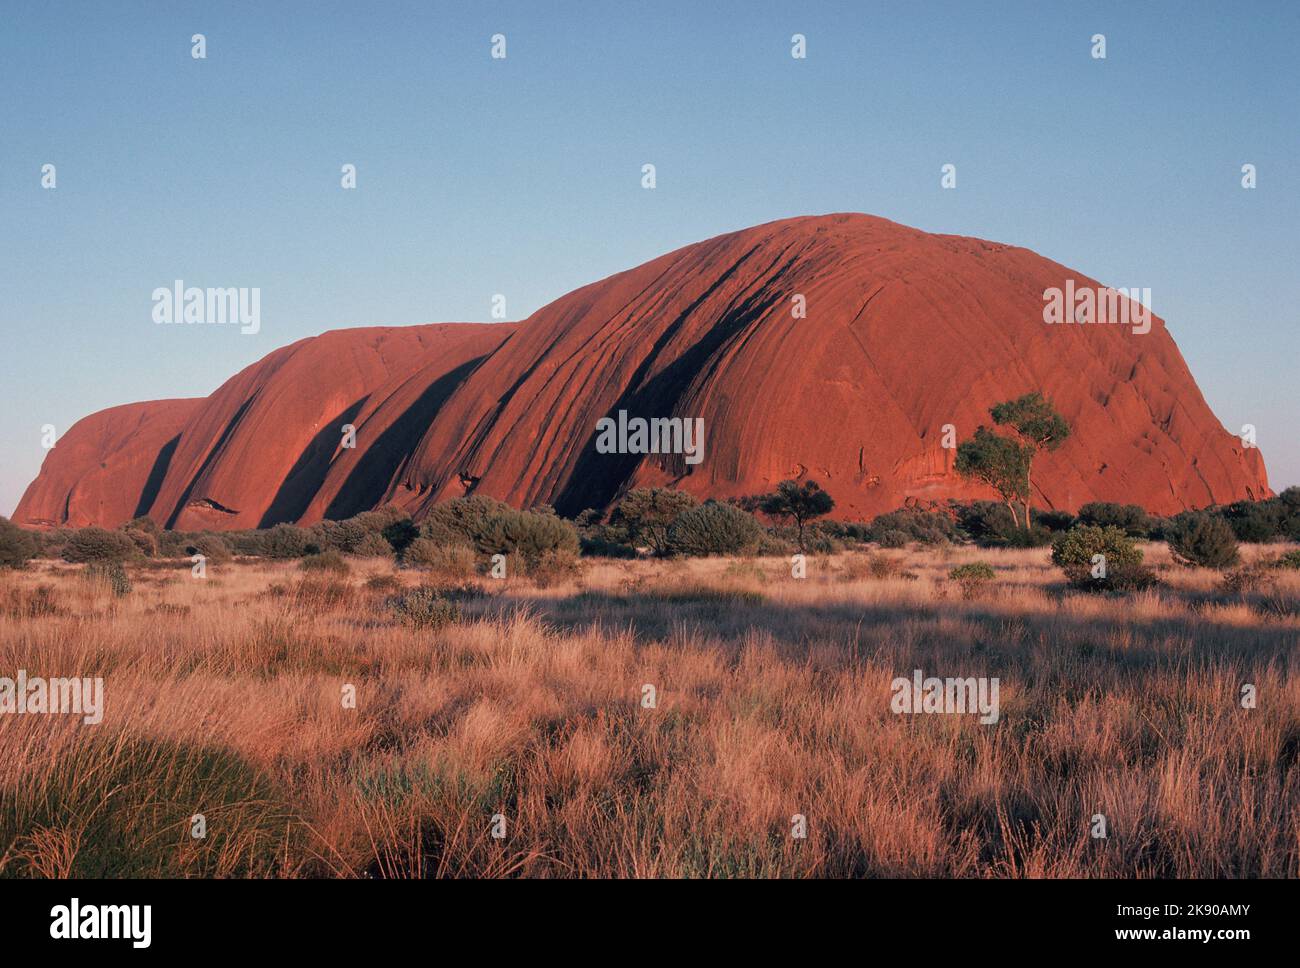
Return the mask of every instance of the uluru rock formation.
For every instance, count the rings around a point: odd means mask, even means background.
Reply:
[[[183,426],[204,401],[200,399],[171,399],[116,406],[87,416],[72,426],[49,452],[37,478],[28,486],[13,519],[27,526],[79,526],[106,524],[114,526],[146,513],[153,501]]]
[[[277,350],[233,377],[202,403],[185,426],[149,515],[160,523],[183,530],[251,528],[304,519],[312,500],[341,490],[351,479],[345,471],[363,441],[396,455],[409,450],[437,409],[420,398],[451,374],[453,378],[504,340],[512,328],[465,324],[437,324],[425,326],[363,328],[328,332]],[[387,478],[369,489],[370,497],[351,513],[371,508],[388,483]],[[356,427],[357,448],[344,448],[344,426]],[[426,418],[415,427],[400,419],[413,408]],[[420,379],[416,385],[406,386],[412,375]],[[394,397],[402,406],[385,407]]]
[[[865,518],[910,502],[992,496],[953,472],[953,451],[942,446],[945,424],[961,439],[974,432],[996,402],[1040,389],[1074,427],[1067,443],[1035,464],[1035,504],[1071,510],[1093,499],[1137,503],[1158,514],[1270,494],[1261,456],[1223,428],[1206,403],[1159,316],[1145,334],[1120,324],[1048,325],[1043,319],[1044,290],[1101,284],[1023,248],[917,230],[855,213],[773,222],[688,246],[563,296],[518,324],[444,324],[335,331],[282,348],[238,374],[205,400],[137,404],[96,414],[78,423],[54,448],[14,514],[18,523],[121,523],[145,505],[153,519],[173,527],[226,529],[344,517],[389,502],[420,515],[438,501],[479,492],[523,507],[548,502],[565,514],[606,506],[632,485],[666,484],[717,499],[757,493],[788,477],[812,477],[835,495],[838,518]],[[644,418],[703,418],[704,459],[692,465],[680,454],[609,454],[596,451],[596,423],[621,411]],[[356,427],[356,447],[343,447],[344,424]],[[120,429],[127,413],[138,423],[134,435]]]

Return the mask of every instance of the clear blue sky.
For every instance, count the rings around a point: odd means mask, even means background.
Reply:
[[[491,294],[505,293],[509,318],[521,318],[567,291],[696,239],[791,215],[861,210],[922,228],[1024,245],[1112,285],[1148,287],[1216,414],[1231,429],[1255,423],[1274,489],[1300,482],[1300,446],[1296,431],[1300,352],[1300,3],[1083,3],[936,3],[288,3],[6,3],[0,34],[0,322],[3,329],[0,513],[9,513],[41,462],[40,430],[124,401],[207,394],[241,367],[291,340],[344,326],[489,319]],[[229,327],[160,327],[151,323],[151,291],[180,277],[190,285],[261,287],[262,332],[254,338]],[[341,164],[358,165],[358,190],[339,188]],[[940,190],[940,165],[957,164],[958,189]],[[507,35],[507,60],[489,58],[489,37]],[[658,189],[640,188],[640,165],[657,165]],[[1260,187],[1242,190],[1239,168],[1255,163]],[[190,58],[191,34],[207,35],[207,60]],[[790,58],[790,36],[807,35],[807,60]],[[1089,57],[1091,35],[1106,34],[1107,60]],[[40,167],[56,164],[58,189],[41,189]]]

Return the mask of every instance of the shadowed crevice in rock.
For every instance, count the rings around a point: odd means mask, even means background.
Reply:
[[[751,248],[664,331],[629,382],[629,387],[605,416],[616,419],[619,410],[627,410],[629,418],[680,417],[687,419],[700,415],[678,413],[680,399],[691,389],[709,381],[709,365],[715,362],[720,350],[771,311],[786,296],[779,283],[796,260],[790,257],[778,268],[769,265],[764,284],[727,312],[690,348],[643,385],[644,376],[693,311],[755,254]],[[601,454],[596,451],[595,427],[575,462],[573,469],[554,504],[559,513],[571,517],[589,508],[605,509],[622,490],[640,462],[656,455],[629,454]],[[680,464],[679,475],[690,472],[681,455],[657,455],[664,463]]]
[[[616,420],[618,410],[627,410],[629,418],[680,417],[687,419],[699,415],[679,413],[679,400],[693,387],[708,379],[707,366],[725,345],[768,313],[783,298],[783,294],[765,288],[759,290],[724,315],[698,342],[638,389],[626,391],[605,415]],[[588,508],[604,509],[611,503],[643,460],[656,458],[683,466],[678,470],[690,472],[681,455],[601,454],[596,451],[596,434],[593,426],[591,436],[576,461],[573,470],[555,503],[558,513],[571,517]],[[639,377],[654,359],[653,353],[637,372]]]
[[[169,529],[174,527],[177,517],[190,502],[194,489],[208,470],[217,460],[225,443],[237,427],[241,419],[257,398],[258,394],[254,393],[242,403],[208,453],[198,471],[187,485],[180,499],[168,515],[164,526]]]
[[[156,499],[166,474],[171,458],[175,451],[180,439],[179,433],[163,445],[158,454],[143,488],[132,518],[138,518],[146,515]]]
[[[274,498],[260,520],[257,527],[268,528],[280,523],[296,521],[304,512],[324,481],[326,473],[343,437],[342,427],[355,419],[365,405],[367,397],[363,397],[324,424],[295,462],[278,489]]]
[[[461,365],[433,381],[413,404],[372,442],[368,443],[364,452],[323,515],[328,519],[340,520],[374,508],[381,502],[389,486],[399,475],[404,464],[448,397],[487,356],[480,356]]]

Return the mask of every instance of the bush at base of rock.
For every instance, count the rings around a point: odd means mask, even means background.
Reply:
[[[456,543],[444,544],[429,538],[417,538],[406,547],[402,557],[403,563],[412,567],[428,569],[441,576],[455,580],[471,578],[476,573],[480,557],[468,545]]]
[[[1121,527],[1111,526],[1077,525],[1069,531],[1057,537],[1052,545],[1051,560],[1061,569],[1072,586],[1086,591],[1124,591],[1139,590],[1155,584],[1157,580],[1151,570],[1143,565],[1143,553]]]
[[[1142,507],[1132,504],[1123,505],[1109,502],[1091,502],[1079,508],[1078,517],[1079,524],[1103,527],[1108,526],[1118,527],[1131,537],[1147,537],[1151,531],[1155,522]]]
[[[669,534],[669,548],[675,554],[694,556],[734,554],[751,554],[756,551],[763,537],[763,530],[753,515],[732,505],[708,502],[679,515]]]
[[[334,549],[306,556],[302,558],[299,566],[301,570],[311,572],[326,572],[338,575],[346,575],[350,573],[351,567],[340,553]]]
[[[870,537],[883,547],[900,547],[911,541],[929,545],[941,545],[956,542],[960,538],[953,517],[941,511],[929,511],[916,508],[904,508],[877,516],[872,522],[869,531]],[[897,533],[906,536],[902,544],[898,543]]]
[[[1174,558],[1182,564],[1210,568],[1225,568],[1236,564],[1239,559],[1237,540],[1232,528],[1222,517],[1206,512],[1192,512],[1179,515],[1169,521],[1164,529],[1165,539]]]
[[[137,546],[127,534],[98,527],[85,527],[77,530],[70,535],[64,545],[63,556],[65,560],[75,563],[102,561],[121,561],[139,556]]]
[[[993,501],[978,501],[970,504],[958,506],[956,510],[960,527],[974,543],[983,547],[999,547],[1022,548],[1045,546],[1053,540],[1053,532],[1036,521],[1029,530],[1021,527],[1007,506]]]
[[[468,545],[481,555],[488,556],[495,554],[517,555],[528,562],[534,562],[549,550],[566,551],[576,556],[580,548],[578,533],[573,524],[560,518],[548,509],[518,510],[502,502],[479,496],[470,496],[435,506],[421,525],[420,536],[440,545]]]
[[[17,569],[25,567],[26,563],[37,555],[38,543],[33,536],[19,526],[13,524],[6,518],[0,515],[0,568],[10,568]]]
[[[123,531],[134,544],[139,555],[149,559],[157,556],[159,551],[159,542],[155,534],[137,529],[129,526]]]

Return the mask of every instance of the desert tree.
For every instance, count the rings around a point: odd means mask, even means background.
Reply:
[[[1025,527],[1030,528],[1030,506],[1032,491],[1032,461],[1039,452],[1056,450],[1070,434],[1069,424],[1040,392],[1034,391],[1011,401],[1002,402],[991,408],[990,413],[996,425],[1009,427],[1025,447],[1025,486],[1023,492]]]
[[[1018,500],[1023,504],[1025,530],[1031,527],[1032,471],[1033,458],[1040,452],[1055,450],[1070,434],[1069,424],[1040,392],[1034,391],[1015,399],[996,404],[989,410],[994,424],[1011,429],[1014,438],[1001,437],[981,425],[973,438],[959,445],[956,466],[958,473],[984,482],[998,492],[1015,517],[1014,501]]]
[[[645,544],[656,555],[665,555],[669,546],[669,531],[683,513],[697,507],[696,498],[685,492],[666,487],[634,488],[626,494],[616,508],[610,522],[625,529],[630,543],[635,547]]]
[[[805,550],[805,528],[808,522],[829,513],[834,507],[834,499],[814,481],[808,480],[801,483],[794,480],[786,480],[778,484],[776,491],[760,497],[755,503],[757,509],[771,518],[793,521],[798,530],[798,544],[801,552]]]
[[[957,448],[955,467],[960,476],[983,483],[997,492],[1010,512],[1016,528],[1021,526],[1014,502],[1028,499],[1029,457],[1028,448],[981,425],[972,438],[964,441]]]

